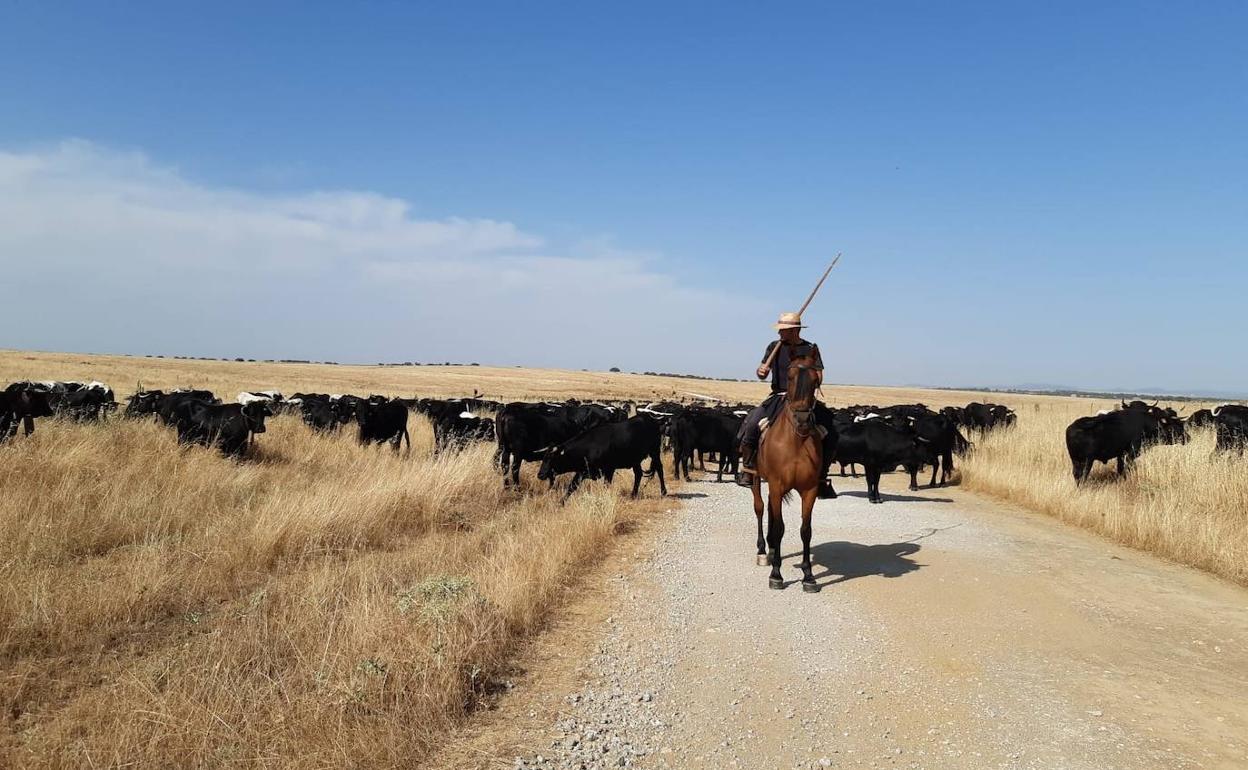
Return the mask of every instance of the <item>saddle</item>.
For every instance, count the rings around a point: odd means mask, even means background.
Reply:
[[[759,424],[760,433],[759,444],[760,448],[767,435],[771,422],[769,418],[764,417]],[[827,427],[816,423],[814,426],[814,431],[819,437],[821,441],[828,435],[828,431]]]

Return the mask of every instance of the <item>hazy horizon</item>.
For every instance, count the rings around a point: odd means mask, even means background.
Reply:
[[[1084,389],[1245,394],[1242,312],[1248,196],[1248,78],[1237,37],[1248,11],[1234,4],[1202,6],[1199,13],[1155,3],[1118,10],[1080,5],[841,8],[801,3],[785,12],[644,4],[618,8],[475,4],[450,8],[300,6],[296,15],[280,8],[195,9],[152,4],[135,9],[10,5],[0,15],[13,40],[0,53],[6,120],[0,124],[0,266],[7,291],[0,310],[6,348],[355,362],[429,361],[668,372],[748,379],[770,338],[773,317],[798,305],[834,253],[845,256],[807,315],[808,337],[828,350],[828,381],[875,385],[1016,387],[1008,383],[1065,382]]]

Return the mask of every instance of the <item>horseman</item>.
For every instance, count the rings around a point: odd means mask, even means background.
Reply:
[[[794,354],[811,357],[814,363],[815,389],[821,386],[824,366],[817,345],[801,338],[800,330],[805,328],[798,313],[783,313],[773,327],[779,334],[779,339],[771,342],[766,349],[761,363],[755,374],[761,380],[771,376],[771,394],[745,418],[737,437],[741,452],[741,469],[736,478],[737,485],[751,488],[756,471],[755,463],[759,445],[762,421],[774,422],[784,404],[790,362]],[[836,496],[825,477],[835,449],[836,438],[832,428],[832,413],[820,402],[816,402],[815,417],[818,424],[828,428],[830,440],[824,439],[824,458],[819,493],[820,498],[828,498]],[[780,346],[773,359],[773,348]]]

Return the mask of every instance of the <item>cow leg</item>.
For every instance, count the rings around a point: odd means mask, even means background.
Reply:
[[[879,467],[869,464],[864,467],[864,471],[866,478],[868,493],[868,500],[872,503],[882,503],[879,491],[879,484],[881,472]]]
[[[929,483],[929,488],[935,488],[936,484],[938,472],[941,467],[941,460],[939,456],[937,456],[933,458],[932,469],[932,474]]]
[[[818,486],[807,490],[802,493],[802,521],[800,531],[803,549],[802,560],[800,567],[803,573],[802,588],[803,592],[819,592],[819,587],[812,575],[811,549],[812,521],[813,509],[817,498]]]
[[[1076,480],[1080,483],[1087,480],[1095,463],[1095,459],[1087,459],[1080,462],[1076,467]]]
[[[784,525],[782,509],[783,499],[783,493],[779,484],[768,484],[769,497],[768,504],[768,529],[767,536],[771,559],[771,569],[769,577],[769,587],[773,589],[784,589],[784,581],[780,572],[781,557],[781,546],[784,533]]]
[[[566,491],[562,501],[564,504],[566,502],[579,486],[579,485],[583,477],[583,472],[576,472],[573,477]]]
[[[906,469],[910,476],[910,482],[909,491],[918,491],[919,487],[917,481],[917,475],[921,466],[916,464]]]
[[[520,482],[520,471],[522,460],[521,454],[517,452],[512,455],[510,473],[510,485],[515,486],[519,486]],[[505,487],[508,486],[508,476],[504,476]]]
[[[857,479],[859,476],[856,470],[856,464],[851,462],[850,467],[851,477]],[[864,474],[865,472],[865,465],[864,467]]]
[[[643,472],[642,466],[639,461],[633,468],[634,476],[634,485],[630,496],[635,499],[638,495]]]
[[[666,496],[667,492],[664,475],[663,466],[662,467],[660,452],[655,452],[651,457],[651,474],[657,473],[659,480],[661,496]]]
[[[23,435],[29,437],[34,431],[34,418],[28,414],[23,416]]]

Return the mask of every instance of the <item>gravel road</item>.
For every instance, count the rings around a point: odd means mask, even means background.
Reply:
[[[953,489],[906,492],[902,475],[885,478],[886,505],[868,505],[862,481],[838,480],[842,498],[816,505],[813,544],[820,594],[804,594],[796,583],[781,591],[767,589],[767,568],[756,565],[749,493],[730,484],[686,483],[687,499],[647,553],[616,578],[615,601],[574,690],[559,692],[558,716],[538,745],[509,761],[517,767],[572,768],[1087,768],[1248,768],[1248,591],[1098,539],[1070,527]],[[794,509],[785,540],[785,577],[796,581],[800,547]]]

